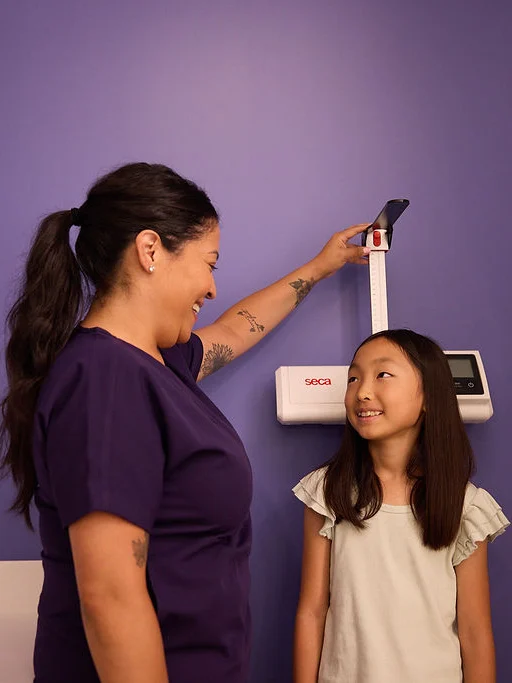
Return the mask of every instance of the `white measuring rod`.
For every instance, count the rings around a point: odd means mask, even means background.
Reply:
[[[366,244],[371,250],[369,256],[369,268],[371,311],[372,334],[388,329],[387,287],[386,284],[386,268],[385,261],[386,253],[389,249],[387,230],[378,228],[368,231]]]

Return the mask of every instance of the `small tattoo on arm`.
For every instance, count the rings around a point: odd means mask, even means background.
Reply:
[[[250,332],[263,332],[265,329],[265,327],[257,322],[256,318],[248,310],[244,309],[237,312],[237,315],[241,316],[249,322],[250,328]]]
[[[299,279],[288,284],[296,290],[296,298],[295,307],[297,307],[309,293],[315,284],[316,284],[314,279],[307,280]]]
[[[212,347],[205,353],[202,366],[202,372],[204,376],[208,376],[228,364],[234,357],[234,352],[229,345],[213,343]]]
[[[148,552],[149,540],[149,536],[146,532],[143,538],[132,540],[132,545],[133,555],[135,559],[137,566],[142,568],[146,565]]]

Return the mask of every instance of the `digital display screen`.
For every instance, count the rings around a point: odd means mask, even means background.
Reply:
[[[452,358],[448,357],[448,361],[453,377],[460,377],[469,378],[474,376],[472,365],[470,359],[462,358]]]

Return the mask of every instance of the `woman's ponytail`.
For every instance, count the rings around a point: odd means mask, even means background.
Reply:
[[[2,403],[3,422],[0,431],[0,444],[2,451],[0,470],[3,476],[11,474],[17,489],[17,494],[11,509],[22,514],[31,529],[30,506],[36,486],[36,478],[32,455],[32,438],[34,414],[38,395],[43,381],[57,355],[66,343],[83,312],[84,302],[83,281],[81,271],[69,242],[69,231],[76,219],[70,210],[50,214],[41,222],[30,250],[19,297],[9,312],[7,320],[10,336],[5,355],[8,385],[8,391]]]
[[[2,403],[3,423],[0,429],[0,475],[12,475],[16,486],[16,497],[11,509],[22,514],[31,528],[30,505],[37,484],[32,454],[32,438],[34,415],[39,392],[51,366],[83,316],[92,296],[105,297],[116,286],[124,254],[143,228],[155,230],[167,251],[177,253],[184,243],[198,238],[218,222],[217,212],[204,191],[166,166],[158,164],[135,163],[125,165],[101,178],[92,186],[80,208],[51,214],[41,222],[29,254],[20,296],[12,308],[7,319],[10,335],[6,351],[8,392]],[[71,225],[81,226],[73,253],[69,240]]]

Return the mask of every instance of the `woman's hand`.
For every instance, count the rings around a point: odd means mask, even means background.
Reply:
[[[371,250],[367,247],[357,246],[349,243],[350,239],[368,228],[371,224],[357,224],[334,234],[319,253],[312,261],[316,266],[322,278],[331,276],[348,262],[357,264],[368,265],[368,255]]]

